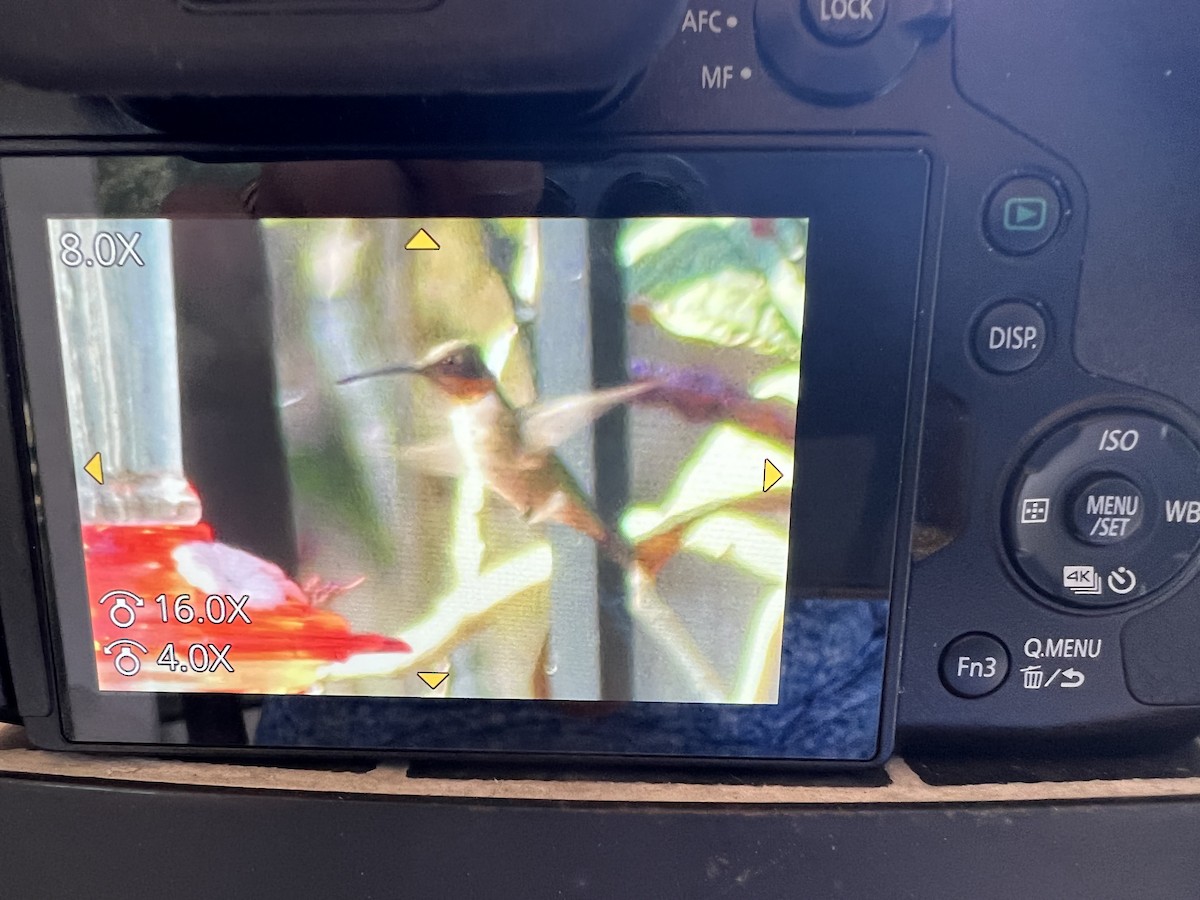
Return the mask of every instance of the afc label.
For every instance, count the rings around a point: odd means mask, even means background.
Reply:
[[[738,20],[736,16],[725,16],[721,9],[701,9],[695,10],[689,9],[685,15],[681,28],[681,32],[687,32],[720,34],[727,29],[737,28]]]

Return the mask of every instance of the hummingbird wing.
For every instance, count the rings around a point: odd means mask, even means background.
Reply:
[[[395,449],[395,454],[401,465],[431,476],[453,478],[463,475],[464,465],[461,454],[452,436],[447,436],[422,443],[404,446]]]
[[[360,452],[364,458],[379,463],[389,461],[406,469],[430,476],[452,478],[461,476],[464,471],[462,456],[451,434],[439,434],[427,440],[413,443],[405,443],[395,435],[394,430],[381,423],[376,423],[356,433],[355,438]]]
[[[584,428],[609,411],[655,389],[658,385],[654,382],[640,382],[612,388],[602,389],[583,394],[567,396],[532,405],[519,411],[522,436],[527,449],[534,452],[553,450],[573,434]]]

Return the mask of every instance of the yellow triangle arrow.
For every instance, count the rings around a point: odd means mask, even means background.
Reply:
[[[418,672],[418,677],[432,690],[436,689],[448,678],[449,672]]]
[[[94,479],[99,484],[104,485],[104,480],[101,453],[97,451],[84,466],[84,471]]]
[[[424,228],[420,228],[413,236],[405,246],[405,250],[437,250],[441,247]]]
[[[763,493],[767,492],[782,479],[783,473],[768,459],[764,459]]]

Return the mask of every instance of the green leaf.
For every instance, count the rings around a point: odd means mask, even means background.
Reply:
[[[729,268],[762,274],[759,262],[749,245],[749,225],[743,220],[692,219],[688,220],[657,220],[652,234],[659,242],[672,235],[655,249],[641,254],[627,264],[627,287],[632,293],[659,296],[671,293],[681,285],[709,276],[718,271]],[[627,247],[627,235],[622,231],[618,253],[623,258],[633,258]],[[681,222],[688,223],[687,227],[666,228]]]
[[[731,218],[719,219],[696,217],[681,217],[671,218],[658,218],[636,219],[627,220],[623,225],[618,245],[618,260],[624,268],[628,269],[636,266],[647,256],[662,250],[686,233],[698,229],[708,229],[714,226],[724,228],[738,221]]]
[[[754,397],[761,400],[776,399],[785,400],[793,404],[797,404],[800,378],[800,366],[795,364],[788,364],[769,371],[751,383],[749,393]]]
[[[645,302],[653,322],[679,338],[721,346],[745,348],[761,354],[799,360],[804,298],[803,249],[773,233],[757,238],[748,219],[675,219],[627,223],[619,242],[619,256],[628,264],[626,286],[635,301]]]
[[[659,506],[646,505],[630,508],[623,517],[622,529],[628,538],[635,541],[653,532],[670,520],[676,520],[691,512],[762,494],[763,460],[769,457],[784,474],[784,479],[773,491],[791,490],[793,462],[792,455],[780,449],[780,445],[735,425],[726,423],[716,426],[707,433],[681,468],[672,486]]]
[[[798,360],[801,346],[798,333],[778,307],[764,278],[759,274],[731,269],[676,287],[672,292],[658,298],[650,307],[651,316],[659,326],[678,337],[726,347],[741,347],[766,355]]]
[[[686,549],[714,560],[732,563],[771,584],[783,585],[786,579],[789,541],[787,530],[761,518],[730,512],[718,512],[706,517],[690,529],[684,542]]]

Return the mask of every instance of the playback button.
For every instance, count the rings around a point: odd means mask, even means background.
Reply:
[[[1063,205],[1058,191],[1049,180],[1030,176],[1019,176],[1007,180],[990,196],[985,213],[985,230],[989,241],[995,249],[1013,256],[1030,254],[1044,247],[1057,232],[1063,216]]]

